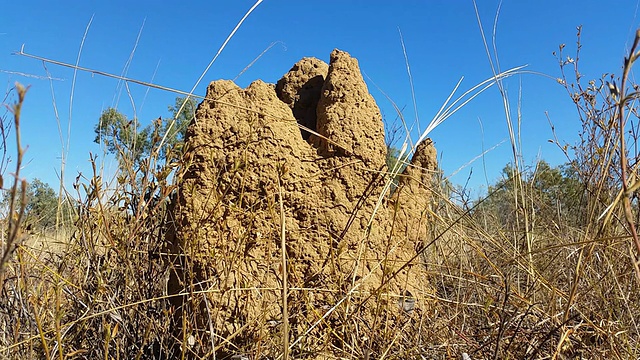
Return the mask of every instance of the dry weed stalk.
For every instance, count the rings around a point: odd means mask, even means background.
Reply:
[[[625,146],[626,126],[625,110],[628,103],[638,98],[639,92],[634,88],[634,92],[627,94],[626,90],[629,74],[633,65],[640,55],[636,50],[640,41],[640,28],[636,32],[633,44],[629,52],[629,56],[624,59],[623,71],[620,88],[616,87],[615,82],[609,84],[611,93],[614,98],[617,102],[617,115],[619,127],[620,165],[621,169],[622,197],[625,218],[629,228],[636,250],[636,254],[635,259],[632,255],[632,263],[634,267],[638,281],[640,282],[640,240],[637,233],[631,202],[632,195],[640,188],[640,182],[637,175],[637,169],[633,169],[633,172],[629,172],[628,167],[627,151]]]
[[[23,103],[28,89],[23,87],[20,83],[16,83],[15,87],[18,97],[16,104],[11,109],[14,119],[14,128],[16,139],[16,169],[13,175],[14,179],[13,184],[10,190],[9,198],[8,227],[6,237],[3,236],[2,254],[0,258],[0,289],[4,281],[4,268],[9,258],[15,251],[18,244],[22,239],[21,223],[25,213],[26,203],[26,192],[27,184],[26,180],[20,178],[20,173],[24,151],[21,140],[20,125],[21,112]],[[3,179],[0,174],[0,189],[3,185]]]

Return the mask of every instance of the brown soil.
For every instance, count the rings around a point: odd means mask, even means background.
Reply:
[[[390,181],[385,164],[387,155],[382,116],[363,79],[356,59],[344,51],[333,50],[329,65],[315,58],[302,58],[275,86],[258,80],[244,89],[227,80],[214,81],[208,87],[206,98],[198,107],[196,119],[189,127],[186,140],[187,150],[175,214],[177,227],[174,249],[184,254],[178,287],[206,291],[208,297],[196,296],[181,305],[204,312],[182,322],[200,325],[241,349],[281,349],[283,268],[281,258],[282,218],[286,245],[288,285],[288,309],[291,341],[302,338],[293,348],[303,358],[305,351],[318,355],[369,347],[377,338],[408,330],[430,311],[429,295],[433,293],[416,252],[428,237],[431,198],[429,188],[431,175],[436,166],[435,151],[429,139],[419,146],[393,198],[382,193],[386,182]],[[410,341],[411,336],[401,336],[397,341]],[[205,340],[211,335],[193,334]],[[198,352],[197,341],[190,351]]]

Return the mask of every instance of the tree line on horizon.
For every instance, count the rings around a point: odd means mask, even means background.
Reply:
[[[173,105],[168,106],[169,117],[156,119],[143,128],[136,119],[130,119],[116,108],[108,108],[102,112],[94,129],[95,135],[94,142],[105,145],[107,153],[116,157],[121,169],[135,172],[153,165],[147,162],[164,135],[164,144],[155,158],[165,164],[179,160],[188,124],[194,119],[197,105],[194,99],[190,98],[177,97]],[[523,176],[524,186],[537,194],[531,201],[538,215],[539,224],[546,226],[558,226],[558,224],[542,224],[551,219],[563,218],[572,225],[578,226],[584,218],[584,210],[581,205],[584,200],[584,188],[573,165],[568,163],[554,168],[541,159],[527,175]],[[514,185],[514,168],[508,163],[503,170],[501,178],[488,187],[489,198],[474,202],[473,213],[478,215],[489,216],[498,223],[508,227],[514,227],[518,205],[513,199]],[[70,204],[59,199],[57,194],[50,185],[36,178],[29,184],[27,191],[26,224],[41,229],[52,228],[56,223],[56,210],[60,204]],[[399,159],[399,149],[388,146],[387,166],[391,169],[400,161],[400,174],[406,166],[407,158]],[[2,197],[3,208],[8,209],[8,194],[4,193]]]

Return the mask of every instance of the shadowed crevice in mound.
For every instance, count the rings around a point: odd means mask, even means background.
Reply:
[[[276,84],[276,92],[279,98],[292,109],[293,115],[299,124],[311,130],[316,131],[316,110],[318,102],[322,93],[322,88],[328,72],[328,65],[324,62],[315,58],[303,58],[290,69]],[[307,140],[312,134],[301,128],[303,138]]]
[[[386,179],[386,151],[382,116],[363,79],[357,61],[346,52],[333,50],[328,66],[318,59],[306,58],[300,61],[274,86],[258,80],[244,89],[227,80],[214,81],[208,86],[206,99],[198,107],[195,120],[188,128],[183,166],[175,210],[176,225],[175,238],[170,240],[174,251],[184,255],[172,282],[172,292],[208,290],[204,303],[204,295],[192,296],[188,302],[176,304],[190,308],[185,331],[204,337],[195,344],[207,344],[206,336],[194,329],[211,330],[239,348],[251,349],[259,339],[265,352],[281,350],[280,326],[283,314],[281,291],[283,276],[280,245],[282,220],[285,230],[289,294],[290,338],[296,339],[307,333],[294,350],[301,357],[315,357],[302,352],[339,354],[365,340],[353,337],[354,330],[365,331],[368,340],[380,336],[380,324],[411,327],[430,311],[428,298],[433,291],[416,256],[416,244],[426,235],[429,224],[421,220],[430,209],[431,197],[427,182],[435,168],[435,151],[430,141],[418,149],[414,157],[417,167],[410,166],[405,173],[406,179],[392,201],[386,199],[377,207]],[[409,314],[398,302],[406,292],[412,294],[416,303]],[[324,137],[302,135],[298,123],[315,130]],[[205,345],[195,345],[189,351],[206,353]],[[402,211],[408,205],[412,211]]]

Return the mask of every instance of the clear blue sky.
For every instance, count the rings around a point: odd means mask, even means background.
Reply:
[[[0,19],[0,84],[8,89],[17,81],[31,86],[23,113],[22,130],[24,142],[29,145],[23,174],[28,178],[39,177],[56,187],[62,148],[53,103],[57,106],[65,140],[71,139],[65,181],[68,185],[78,172],[89,173],[89,151],[104,157],[101,147],[93,143],[93,129],[102,110],[115,105],[129,116],[133,116],[132,101],[142,124],[167,113],[167,106],[173,103],[174,94],[130,84],[131,97],[118,90],[118,80],[78,72],[71,116],[69,110],[73,70],[49,64],[47,68],[53,78],[53,96],[50,81],[19,75],[47,76],[42,62],[11,54],[25,45],[25,52],[74,64],[87,23],[93,18],[80,60],[81,66],[121,75],[141,28],[142,32],[127,77],[189,91],[232,29],[255,1],[184,1],[179,4],[153,1],[6,1]],[[341,48],[356,57],[367,76],[402,108],[409,122],[415,119],[398,29],[402,30],[412,72],[421,127],[425,127],[461,76],[465,76],[462,92],[491,75],[472,1],[293,1],[265,0],[248,18],[197,88],[196,94],[203,95],[210,80],[235,78],[246,66],[273,42],[279,42],[236,81],[243,87],[257,79],[275,83],[300,57],[313,56],[327,61],[333,48]],[[506,1],[502,4],[497,30],[497,49],[502,70],[525,64],[529,70],[559,76],[557,61],[552,54],[564,42],[567,56],[575,54],[576,26],[583,25],[581,68],[586,78],[598,78],[604,73],[620,73],[622,60],[639,25],[637,1],[565,1],[545,0],[541,1]],[[514,110],[521,87],[523,154],[528,164],[541,157],[556,165],[565,161],[560,151],[547,141],[552,135],[544,112],[548,112],[562,141],[576,142],[579,125],[576,112],[564,90],[554,81],[540,76],[522,75],[506,81]],[[441,157],[441,164],[446,176],[489,148],[509,138],[498,90],[494,88],[482,95],[431,133]],[[503,166],[511,160],[510,147],[508,141],[485,156],[488,181],[497,179]],[[477,190],[486,184],[482,160],[476,162],[451,179],[460,185],[474,169],[470,184]],[[490,33],[499,1],[477,0],[486,33]],[[397,116],[385,98],[370,81],[368,86],[389,122]]]

